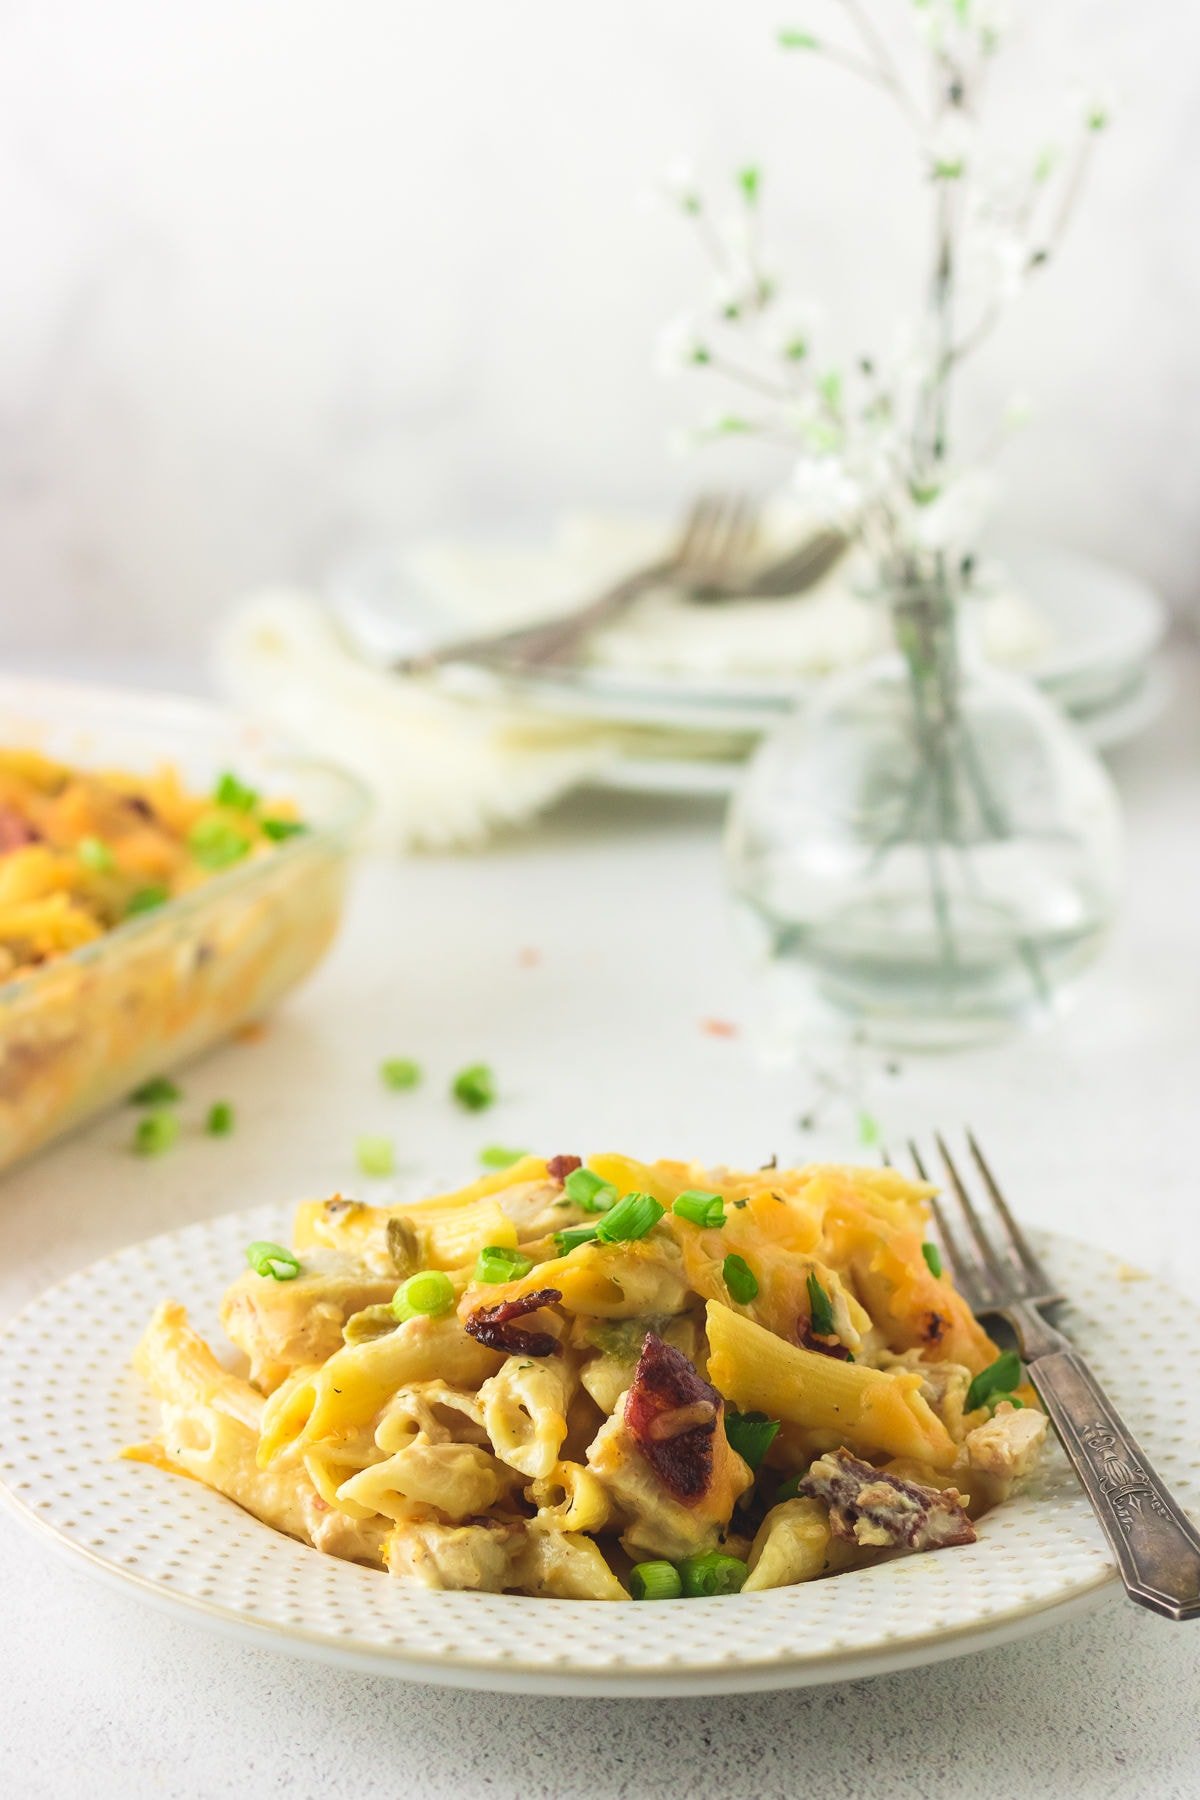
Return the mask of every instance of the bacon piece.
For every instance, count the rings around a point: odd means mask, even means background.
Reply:
[[[798,1487],[798,1494],[827,1502],[833,1535],[859,1545],[924,1550],[974,1542],[976,1533],[963,1508],[962,1497],[955,1488],[940,1490],[887,1474],[860,1460],[844,1447],[815,1460]]]
[[[0,854],[19,849],[29,844],[41,841],[41,834],[14,806],[0,806]]]
[[[547,1161],[547,1173],[550,1178],[562,1184],[570,1174],[582,1166],[582,1158],[572,1155],[556,1155]]]
[[[801,1347],[840,1360],[851,1361],[852,1357],[850,1350],[837,1339],[819,1335],[813,1331],[810,1318],[801,1314],[797,1320],[796,1330],[797,1340]]]
[[[624,1422],[646,1460],[673,1497],[685,1505],[694,1505],[706,1494],[713,1477],[714,1456],[713,1439],[722,1408],[721,1395],[702,1378],[685,1355],[650,1331],[646,1336],[624,1408]]]
[[[561,1353],[561,1345],[550,1332],[531,1332],[517,1326],[511,1322],[561,1299],[561,1291],[547,1287],[494,1305],[479,1308],[470,1314],[465,1322],[466,1331],[486,1346],[505,1353],[541,1357]]]

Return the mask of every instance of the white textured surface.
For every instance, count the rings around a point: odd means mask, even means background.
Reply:
[[[340,949],[260,1044],[231,1046],[188,1076],[189,1117],[225,1093],[239,1101],[239,1132],[222,1143],[191,1135],[162,1163],[135,1164],[124,1151],[130,1120],[121,1114],[3,1181],[0,1310],[11,1311],[49,1282],[135,1238],[233,1208],[273,1183],[286,1196],[351,1180],[351,1141],[361,1130],[395,1129],[399,1147],[453,1172],[487,1141],[623,1144],[738,1156],[846,1150],[856,1099],[827,1101],[816,1133],[794,1128],[819,1095],[808,1071],[760,1073],[738,1040],[700,1034],[704,1015],[747,1022],[749,998],[722,925],[712,813],[599,799],[484,857],[365,872]],[[1200,1688],[1200,1633],[1141,1615],[1115,1597],[1090,1618],[958,1663],[807,1694],[641,1703],[466,1696],[318,1669],[211,1637],[75,1575],[5,1520],[0,1523],[0,1790],[22,1799],[320,1795],[326,1800],[408,1791],[455,1800],[483,1792],[510,1800],[682,1796],[695,1800],[792,1800],[800,1790],[830,1800],[959,1800],[965,1792],[1002,1800],[1192,1800],[1200,1785],[1194,1696]],[[1195,898],[1200,881],[1200,667],[1178,655],[1173,712],[1116,762],[1130,817],[1131,894],[1118,938],[1078,1011],[1057,1033],[949,1061],[906,1061],[900,1076],[864,1066],[862,1096],[888,1130],[971,1117],[1023,1209],[1051,1227],[1093,1239],[1197,1294],[1200,1253],[1192,1124],[1200,1078],[1200,985]],[[483,1055],[495,1061],[505,1096],[494,1114],[472,1121],[452,1114],[442,1084],[454,1068]],[[384,1095],[373,1082],[378,1056],[411,1052],[424,1058],[431,1083],[418,1095]],[[520,966],[526,946],[542,951],[537,967]],[[69,1324],[104,1334],[103,1316]]]
[[[0,304],[0,563],[13,604],[0,622],[6,644],[44,650],[64,635],[93,649],[159,647],[188,665],[216,605],[269,578],[310,578],[331,553],[365,535],[542,523],[562,505],[664,501],[690,477],[666,450],[667,430],[730,404],[698,383],[666,386],[649,374],[660,324],[707,299],[708,271],[682,223],[636,204],[671,159],[687,153],[725,195],[731,168],[760,157],[778,259],[829,312],[836,355],[891,347],[896,315],[921,288],[929,238],[928,201],[905,130],[881,99],[840,71],[774,49],[781,22],[839,32],[838,8],[756,0],[615,0],[586,10],[554,0],[395,5],[395,0],[211,0],[199,7],[138,0],[45,0],[5,8],[0,23],[0,232],[11,247]],[[1200,373],[1195,343],[1200,247],[1190,229],[1200,131],[1194,101],[1200,22],[1180,0],[1063,0],[1011,7],[1020,41],[994,72],[1015,147],[1032,157],[1059,125],[1067,86],[1110,92],[1115,112],[1060,265],[1024,297],[962,387],[964,443],[989,440],[996,409],[1017,389],[1031,395],[1035,418],[1005,461],[1011,517],[1027,530],[1115,556],[1181,601],[1196,595]],[[742,444],[728,466],[750,478]]]

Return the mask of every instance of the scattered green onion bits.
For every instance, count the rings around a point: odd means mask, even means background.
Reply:
[[[418,1316],[439,1317],[449,1312],[455,1304],[454,1287],[448,1275],[441,1271],[427,1270],[413,1275],[398,1288],[392,1299],[391,1306],[394,1316],[402,1322]]]
[[[454,1078],[451,1089],[453,1097],[468,1111],[481,1111],[491,1106],[496,1098],[495,1078],[490,1067],[482,1063],[467,1066]]]
[[[568,1228],[554,1233],[556,1245],[560,1255],[568,1255],[576,1248],[583,1244],[594,1241],[597,1237],[598,1229],[596,1225]]]
[[[380,1066],[380,1077],[384,1085],[390,1089],[397,1091],[411,1090],[419,1085],[422,1074],[421,1066],[414,1058],[394,1057],[383,1060]]]
[[[243,783],[233,772],[225,771],[219,778],[212,797],[217,805],[248,813],[253,811],[257,805],[260,797],[257,791]]]
[[[170,896],[168,890],[160,885],[151,885],[136,891],[126,904],[125,917],[132,917],[158,908],[167,903]]]
[[[743,1413],[727,1406],[725,1413],[725,1431],[729,1444],[754,1473],[758,1470],[766,1454],[780,1429],[780,1420],[770,1420],[764,1413],[753,1411]]]
[[[395,1165],[394,1147],[391,1139],[384,1135],[369,1135],[360,1136],[356,1145],[356,1157],[360,1170],[368,1176],[383,1177],[394,1173]]]
[[[700,1190],[685,1190],[678,1195],[672,1205],[672,1213],[702,1228],[720,1228],[725,1224],[724,1201],[723,1195]]]
[[[785,1479],[777,1488],[774,1499],[774,1504],[778,1504],[798,1497],[799,1484],[801,1479],[801,1474],[797,1471]]]
[[[234,1129],[235,1117],[234,1108],[229,1101],[217,1101],[211,1107],[206,1118],[206,1131],[213,1136],[223,1136],[230,1135]]]
[[[168,1078],[160,1075],[150,1078],[133,1091],[130,1097],[131,1104],[146,1106],[161,1106],[177,1101],[182,1097],[181,1091],[175,1083]]]
[[[533,1261],[516,1250],[501,1246],[485,1246],[479,1253],[473,1274],[476,1281],[494,1284],[500,1284],[521,1279],[533,1269]]]
[[[722,1267],[722,1275],[726,1287],[735,1302],[742,1305],[750,1303],[759,1293],[759,1282],[747,1263],[740,1255],[732,1254],[725,1257]]]
[[[292,1252],[279,1244],[270,1241],[258,1240],[248,1245],[245,1252],[247,1263],[256,1274],[279,1281],[293,1280],[300,1272],[300,1262]]]
[[[936,1278],[940,1278],[943,1273],[943,1265],[941,1256],[938,1246],[931,1242],[925,1241],[921,1247],[923,1258],[932,1275]]]
[[[810,1271],[806,1283],[810,1307],[810,1323],[815,1334],[824,1337],[836,1336],[836,1328],[832,1304],[829,1296],[814,1272]]]
[[[1004,1352],[991,1364],[974,1377],[968,1389],[963,1411],[970,1412],[987,1403],[994,1397],[1009,1397],[1012,1391],[1021,1381],[1020,1357],[1012,1350]]]
[[[684,1597],[708,1597],[739,1592],[749,1575],[748,1565],[741,1559],[715,1551],[709,1551],[689,1557],[676,1565]]]
[[[177,1140],[180,1130],[180,1123],[176,1114],[163,1110],[154,1110],[138,1121],[134,1134],[133,1149],[139,1155],[150,1157],[165,1153]]]
[[[97,873],[111,873],[116,867],[116,860],[110,847],[98,837],[86,836],[78,843],[78,857],[85,867]]]
[[[635,1564],[630,1572],[629,1587],[632,1599],[636,1601],[649,1601],[679,1598],[683,1592],[683,1586],[679,1571],[669,1562],[662,1559]]]
[[[564,1195],[585,1211],[597,1213],[609,1211],[617,1199],[617,1191],[615,1187],[591,1170],[582,1167],[571,1172],[564,1181]]]
[[[664,1215],[665,1207],[650,1195],[631,1191],[603,1215],[594,1229],[598,1240],[605,1242],[633,1241],[644,1237]]]
[[[279,818],[268,817],[261,820],[261,829],[264,836],[269,840],[276,842],[282,842],[307,832],[307,826],[301,821]]]
[[[524,1158],[529,1152],[523,1149],[518,1149],[497,1145],[491,1145],[482,1149],[479,1154],[480,1164],[486,1168],[498,1170],[509,1168]]]
[[[205,815],[196,822],[188,836],[188,847],[196,862],[210,871],[219,871],[241,860],[250,850],[250,839],[217,815]]]

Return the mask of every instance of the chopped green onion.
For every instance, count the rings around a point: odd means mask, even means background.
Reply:
[[[1019,1357],[1015,1351],[1010,1350],[1002,1353],[995,1361],[974,1377],[968,1390],[963,1410],[970,1412],[987,1403],[993,1395],[1005,1394],[1018,1385],[1021,1379],[1021,1366]]]
[[[175,1083],[168,1078],[160,1075],[149,1079],[133,1091],[129,1097],[131,1103],[135,1105],[158,1106],[177,1101],[182,1098],[181,1091]]]
[[[1013,1392],[1000,1392],[990,1395],[987,1403],[994,1413],[1001,1403],[1007,1402],[1015,1409],[1023,1409],[1025,1402]]]
[[[495,1081],[492,1070],[488,1065],[480,1063],[466,1067],[454,1079],[451,1090],[454,1098],[469,1111],[483,1110],[493,1104],[496,1098]]]
[[[706,1597],[735,1593],[741,1589],[748,1577],[749,1571],[746,1563],[738,1558],[715,1551],[709,1551],[686,1558],[676,1566],[686,1597]]]
[[[357,1140],[356,1149],[357,1162],[363,1173],[372,1176],[383,1177],[393,1173],[395,1166],[394,1147],[391,1139],[381,1135],[364,1135]]]
[[[603,1215],[595,1229],[598,1239],[605,1242],[633,1241],[644,1237],[664,1215],[665,1208],[650,1195],[637,1192],[627,1194]]]
[[[810,1323],[815,1334],[824,1337],[836,1335],[836,1328],[831,1300],[815,1273],[810,1271],[806,1282],[810,1308]]]
[[[230,866],[243,858],[250,851],[250,839],[217,815],[205,815],[194,824],[188,835],[188,846],[195,861],[211,871],[217,871]]]
[[[617,1191],[614,1186],[589,1169],[582,1167],[571,1172],[564,1181],[564,1194],[584,1211],[597,1213],[607,1212],[617,1200]]]
[[[225,771],[219,778],[213,793],[214,802],[218,805],[245,812],[252,812],[257,805],[260,797],[257,791],[244,784],[233,772]]]
[[[385,1059],[380,1066],[380,1077],[385,1086],[393,1090],[400,1091],[409,1090],[419,1085],[422,1073],[420,1065],[415,1059],[397,1057]]]
[[[755,1298],[759,1291],[759,1284],[755,1275],[745,1260],[740,1255],[732,1254],[725,1257],[722,1267],[723,1280],[733,1300],[739,1304],[747,1304]]]
[[[937,1245],[927,1241],[922,1244],[921,1249],[924,1260],[932,1275],[936,1278],[940,1278],[943,1273],[943,1265],[941,1255]]]
[[[773,1504],[778,1504],[798,1497],[799,1484],[802,1477],[800,1472],[796,1472],[785,1479],[779,1486],[776,1491]]]
[[[880,1127],[874,1116],[867,1111],[861,1110],[858,1116],[859,1141],[865,1147],[872,1147],[878,1145],[880,1138]]]
[[[180,1122],[173,1113],[156,1109],[137,1122],[132,1146],[138,1155],[151,1156],[162,1154],[171,1147],[179,1136]]]
[[[309,828],[302,822],[288,819],[267,817],[261,820],[261,831],[266,838],[272,841],[281,842],[306,833]]]
[[[253,1271],[263,1277],[270,1277],[278,1281],[293,1280],[300,1272],[300,1262],[292,1252],[276,1243],[259,1240],[248,1245],[245,1253],[247,1262]]]
[[[453,1308],[455,1301],[454,1287],[448,1275],[440,1271],[426,1270],[412,1276],[397,1289],[391,1303],[393,1313],[398,1320],[405,1321],[417,1316],[441,1317]]]
[[[742,1412],[727,1407],[725,1411],[725,1430],[728,1443],[753,1471],[757,1471],[780,1428],[780,1420],[770,1420],[765,1414],[756,1411]]]
[[[473,1274],[475,1281],[498,1284],[521,1279],[530,1272],[533,1266],[532,1260],[514,1249],[501,1246],[485,1246],[479,1253]]]
[[[479,1154],[479,1161],[483,1167],[498,1170],[509,1168],[530,1153],[523,1149],[518,1149],[497,1145],[491,1145],[482,1149]]]
[[[701,1190],[685,1190],[678,1195],[672,1205],[672,1213],[703,1228],[721,1228],[725,1222],[724,1199],[722,1195]]]
[[[565,1229],[554,1234],[556,1245],[561,1255],[566,1255],[582,1244],[596,1240],[598,1227],[593,1225]]]
[[[131,896],[126,905],[125,916],[130,917],[153,910],[165,904],[170,898],[168,890],[160,885],[151,885],[138,890]]]
[[[113,871],[116,866],[116,860],[110,847],[100,838],[93,836],[86,836],[79,841],[77,851],[80,861],[93,872],[105,873]]]
[[[636,1601],[651,1601],[679,1598],[684,1590],[679,1572],[670,1562],[663,1560],[654,1560],[635,1564],[630,1572],[629,1585],[631,1597]]]
[[[218,1101],[213,1104],[207,1116],[206,1129],[209,1134],[215,1136],[230,1135],[234,1128],[235,1117],[233,1105],[227,1101]]]

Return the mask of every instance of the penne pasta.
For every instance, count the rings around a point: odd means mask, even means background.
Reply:
[[[339,1195],[301,1205],[293,1250],[260,1244],[224,1299],[222,1322],[249,1362],[249,1380],[228,1372],[173,1301],[157,1308],[134,1359],[161,1407],[160,1434],[129,1457],[203,1482],[266,1523],[326,1553],[367,1564],[415,1586],[598,1601],[771,1589],[839,1575],[891,1553],[971,1543],[975,1519],[1035,1466],[1047,1425],[1016,1363],[995,1348],[926,1244],[929,1188],[890,1171],[827,1165],[742,1172],[600,1154],[581,1171],[578,1157],[528,1158],[452,1192],[381,1209]]]

